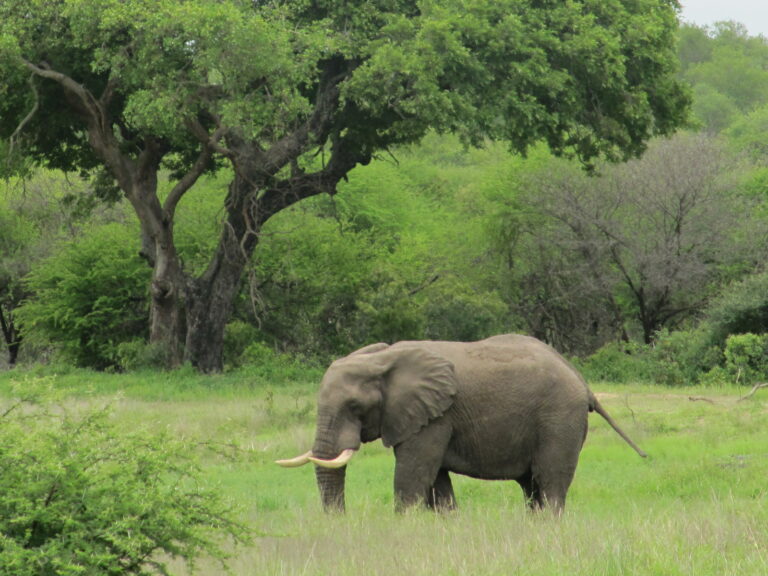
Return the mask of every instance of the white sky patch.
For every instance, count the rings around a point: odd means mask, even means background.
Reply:
[[[685,22],[703,26],[710,26],[716,22],[732,20],[745,25],[751,36],[762,35],[768,38],[768,0],[680,0],[682,7],[681,19]]]

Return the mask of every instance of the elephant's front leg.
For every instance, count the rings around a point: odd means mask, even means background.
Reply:
[[[446,469],[439,470],[436,478],[429,492],[427,502],[428,507],[439,512],[446,512],[454,510],[457,508],[455,497],[450,477]]]
[[[397,510],[401,511],[410,506],[428,504],[433,497],[432,490],[442,466],[443,458],[449,442],[452,430],[451,426],[441,418],[430,423],[415,435],[398,445],[394,449],[396,460],[395,476],[394,480],[395,488],[395,505]],[[440,488],[445,488],[444,478],[441,480]],[[448,486],[452,499],[452,491],[448,478]]]

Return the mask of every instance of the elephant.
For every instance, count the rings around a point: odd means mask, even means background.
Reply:
[[[555,350],[539,340],[524,335],[506,334],[476,342],[404,341],[390,345],[383,343],[369,345],[333,362],[324,375],[319,390],[315,441],[311,450],[295,458],[276,461],[283,467],[296,467],[313,462],[324,510],[344,512],[346,466],[361,444],[381,439],[384,445],[393,448],[395,459],[394,488],[397,511],[419,504],[439,511],[455,509],[456,501],[449,472],[489,480],[515,480],[522,486],[528,507],[533,510],[548,508],[557,514],[562,513],[588,428],[588,412],[597,412],[642,458],[647,456],[608,415],[577,370]]]

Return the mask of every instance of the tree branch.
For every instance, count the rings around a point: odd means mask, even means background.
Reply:
[[[165,201],[163,207],[166,217],[172,220],[178,203],[186,192],[191,188],[203,173],[207,167],[213,155],[213,147],[204,143],[203,147],[194,164],[176,184],[171,191]],[[223,133],[223,130],[219,129],[211,136],[210,141],[217,141]]]
[[[90,91],[70,77],[63,73],[52,70],[47,63],[41,63],[41,65],[36,65],[26,60],[23,60],[24,65],[34,74],[40,77],[55,81],[68,91],[77,97],[83,106],[84,111],[89,115],[89,119],[96,124],[103,130],[103,118],[99,104]]]
[[[191,119],[189,118],[185,120],[185,124],[195,138],[197,138],[204,146],[209,148],[214,152],[231,159],[234,157],[234,152],[221,144],[221,140],[225,135],[227,131],[224,127],[218,127],[216,131],[211,135],[198,119]]]
[[[764,388],[768,388],[768,383],[757,383],[759,384],[755,384],[751,391],[746,395],[738,399],[737,402],[740,402],[747,399],[751,397],[760,389]]]
[[[311,142],[323,144],[330,136],[335,114],[338,108],[340,92],[339,84],[349,73],[346,61],[327,61],[316,93],[314,107],[312,113],[305,122],[279,140],[261,155],[260,161],[262,174],[266,176],[273,176],[301,155],[308,147]]]
[[[130,160],[121,152],[119,144],[112,130],[111,123],[106,105],[111,97],[110,92],[114,89],[114,85],[110,89],[109,84],[102,95],[103,101],[97,100],[89,90],[69,76],[52,69],[45,61],[37,65],[22,59],[23,64],[36,76],[54,81],[62,87],[66,95],[73,98],[72,105],[85,120],[90,143],[94,151],[111,170],[114,176],[120,183],[122,189],[127,195],[131,187],[131,173],[136,167],[130,165]]]
[[[13,153],[17,137],[19,136],[25,127],[31,120],[37,112],[39,108],[39,93],[34,82],[35,75],[31,74],[28,80],[28,83],[34,95],[34,103],[32,108],[29,113],[25,116],[11,135],[9,139],[8,162],[10,163]]]
[[[324,168],[312,173],[306,173],[293,177],[273,182],[258,200],[258,210],[257,221],[259,225],[264,224],[270,217],[286,207],[306,198],[323,193],[334,194],[338,183],[358,164],[367,164],[370,160],[370,155],[359,149],[353,144],[346,141],[343,137],[334,136],[330,159]]]

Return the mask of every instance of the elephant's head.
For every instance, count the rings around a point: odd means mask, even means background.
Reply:
[[[317,429],[314,446],[310,452],[290,460],[280,460],[278,464],[289,467],[298,466],[311,462],[315,463],[317,480],[324,508],[328,510],[344,510],[344,482],[347,463],[362,442],[368,442],[381,438],[385,446],[395,446],[417,432],[431,420],[443,414],[452,403],[457,388],[453,364],[447,360],[419,347],[391,347],[385,344],[374,344],[334,362],[324,375],[318,397]]]

